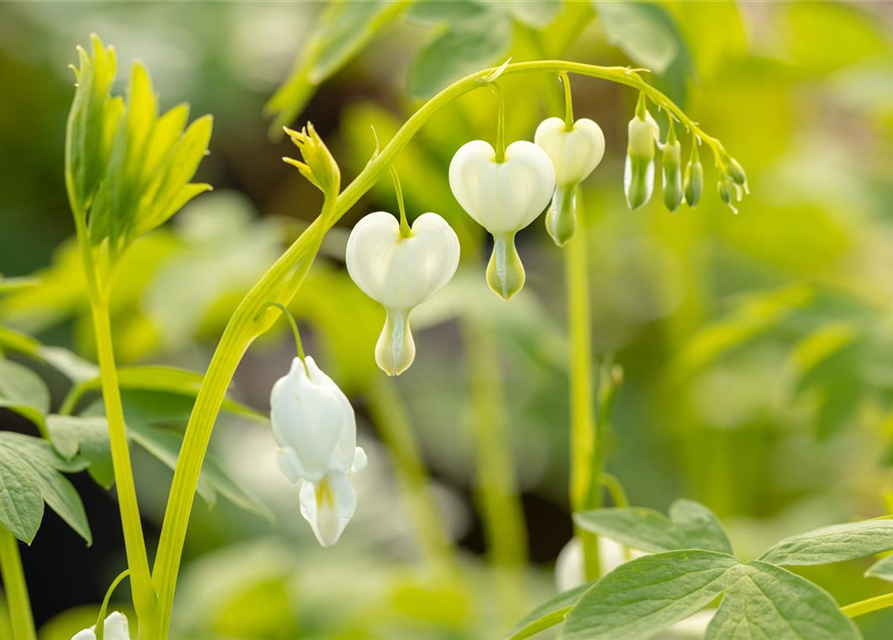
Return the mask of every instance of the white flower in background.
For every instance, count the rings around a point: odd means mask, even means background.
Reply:
[[[525,278],[524,270],[516,251],[514,243],[515,234],[535,220],[548,205],[555,187],[555,170],[549,157],[539,146],[527,141],[517,141],[506,147],[504,160],[497,163],[496,152],[486,141],[477,140],[466,143],[458,150],[451,161],[449,172],[450,187],[458,202],[468,214],[494,236],[494,247],[487,271],[487,279],[491,288],[504,299],[508,299],[522,289]]]
[[[356,446],[356,422],[354,412],[346,396],[330,378],[318,368],[310,356],[303,361],[296,356],[288,373],[274,384],[271,394],[271,416],[273,435],[279,447],[277,460],[279,468],[292,483],[303,481],[300,491],[301,514],[310,524],[321,546],[331,546],[337,542],[356,509],[356,494],[347,476],[365,469],[367,461],[365,452]]]
[[[376,347],[375,356],[378,366],[389,375],[398,375],[407,369],[414,360],[416,350],[409,324],[409,315],[413,308],[431,298],[451,280],[458,265],[460,254],[459,240],[452,228],[442,217],[434,213],[425,213],[418,217],[411,226],[402,231],[400,221],[388,212],[375,212],[364,217],[352,230],[347,243],[346,256],[347,269],[351,277],[364,293],[384,306],[386,313],[386,321]]]
[[[636,209],[647,203],[653,193],[655,165],[655,142],[659,143],[660,128],[658,124],[647,110],[645,94],[640,94],[635,116],[630,121],[628,127],[628,145],[624,176],[624,188],[627,202],[629,209]]]
[[[546,215],[546,229],[557,245],[562,246],[573,236],[576,226],[574,195],[576,186],[592,173],[602,160],[605,149],[605,138],[600,126],[591,119],[583,118],[574,121],[572,129],[568,129],[565,120],[554,116],[545,120],[538,126],[534,138],[535,144],[544,150],[552,162],[556,176],[556,186],[551,205]]]
[[[583,545],[581,539],[575,536],[565,546],[559,554],[556,564],[555,573],[556,588],[560,592],[571,590],[586,583]],[[598,544],[601,578],[626,562],[649,554],[629,548],[605,536],[598,536]],[[708,625],[716,613],[716,609],[704,609],[673,625],[662,634],[657,636],[657,640],[685,640],[703,637]]]
[[[116,611],[108,615],[103,624],[103,636],[104,640],[130,640],[128,621],[125,615]],[[72,640],[96,640],[95,625],[79,632],[72,637]]]

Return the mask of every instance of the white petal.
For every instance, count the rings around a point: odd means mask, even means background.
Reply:
[[[429,299],[451,279],[458,265],[460,250],[458,238],[447,222],[436,213],[426,213],[418,217],[412,225],[410,238],[401,237],[397,217],[385,212],[376,212],[365,217],[354,227],[348,241],[346,256],[348,272],[356,284],[368,295],[386,307],[406,311]]]
[[[555,574],[556,586],[559,592],[569,590],[586,583],[583,546],[580,538],[575,536],[565,546],[559,554],[556,564]],[[598,536],[598,545],[601,577],[606,575],[629,560],[647,555],[640,551],[627,549],[624,545],[604,536]]]
[[[575,121],[573,130],[567,132],[563,119],[553,117],[545,120],[538,126],[534,139],[536,144],[544,150],[552,162],[556,172],[556,183],[560,185],[577,184],[587,177],[598,165],[603,158],[605,147],[604,135],[599,125],[590,119],[584,118]]]
[[[680,640],[684,638],[703,638],[705,632],[716,613],[716,609],[710,608],[701,610],[689,617],[671,626],[668,630],[672,635]]]
[[[110,614],[106,619],[104,623],[104,640],[130,640],[128,622],[127,618],[123,613],[115,611]]]
[[[91,629],[83,630],[74,635],[71,640],[96,640],[95,632]]]
[[[298,459],[300,467],[308,474],[303,478],[313,481],[321,479],[332,463],[335,450],[345,426],[353,417],[352,408],[349,417],[344,416],[349,404],[342,401],[343,395],[331,379],[319,370],[312,358],[306,357],[306,363],[311,376],[297,357],[289,373],[274,384],[271,396],[271,418],[274,437],[281,448],[291,448]]]
[[[493,235],[512,233],[529,225],[547,206],[555,186],[555,171],[549,158],[542,149],[529,141],[516,141],[507,147],[504,162],[496,163],[494,149],[485,141],[472,141],[460,147],[451,162],[449,175],[451,188],[457,200],[466,212]]]
[[[310,524],[319,543],[325,547],[333,546],[337,542],[354,513],[356,508],[356,494],[345,474],[334,470],[328,474],[318,483],[305,482],[300,489],[300,507],[302,515]]]
[[[300,459],[291,447],[277,449],[277,465],[280,470],[293,485],[310,475],[301,463]]]
[[[354,459],[349,473],[353,474],[361,472],[367,467],[368,461],[367,455],[362,447],[356,447],[355,452]]]

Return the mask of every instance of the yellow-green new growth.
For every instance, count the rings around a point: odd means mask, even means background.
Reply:
[[[304,162],[288,157],[282,158],[285,162],[297,168],[301,174],[317,187],[329,198],[337,196],[340,189],[340,170],[336,161],[316,131],[313,124],[309,122],[300,132],[286,127],[282,127],[300,152]]]
[[[92,38],[93,56],[79,47],[80,69],[74,69],[78,82],[69,120],[66,142],[66,184],[72,210],[79,228],[83,227],[92,247],[107,246],[110,262],[114,262],[133,240],[162,224],[198,194],[211,189],[210,185],[190,183],[207,150],[212,128],[211,116],[203,116],[187,127],[189,105],[181,104],[161,115],[148,72],[139,62],[133,64],[126,100],[109,95],[118,69],[114,49],[103,45],[95,34]]]

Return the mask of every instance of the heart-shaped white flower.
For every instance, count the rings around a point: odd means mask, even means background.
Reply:
[[[577,184],[587,178],[599,164],[604,156],[605,146],[604,134],[598,124],[591,119],[583,118],[576,120],[571,131],[567,130],[564,119],[551,116],[540,124],[535,133],[534,142],[546,152],[554,166],[557,186]]]
[[[348,240],[346,255],[347,269],[354,282],[370,297],[384,306],[387,314],[386,322],[376,347],[376,363],[389,375],[399,375],[411,365],[415,355],[415,347],[409,324],[409,315],[413,308],[429,299],[447,284],[455,273],[460,257],[459,239],[448,223],[438,214],[426,213],[416,218],[407,237],[401,235],[400,223],[396,217],[386,212],[375,212],[364,217],[353,229]]]
[[[555,171],[551,161],[542,149],[529,141],[516,141],[507,147],[502,161],[498,162],[494,148],[485,141],[477,140],[466,143],[455,154],[450,164],[449,179],[452,192],[465,211],[494,236],[494,248],[487,272],[488,282],[493,290],[505,299],[510,298],[524,286],[525,274],[514,245],[515,234],[535,220],[548,204],[555,187]]]
[[[602,130],[594,121],[584,118],[576,120],[571,130],[567,129],[565,121],[560,118],[552,117],[543,121],[538,127],[534,137],[535,143],[546,152],[553,164],[556,174],[556,186],[551,205],[546,215],[546,229],[558,246],[563,246],[574,235],[576,227],[575,194],[576,185],[589,176],[602,160],[605,148],[605,139]]]
[[[130,640],[128,621],[125,615],[114,610],[105,620],[103,624],[103,636],[104,640]],[[95,626],[79,632],[72,637],[72,640],[96,640]]]

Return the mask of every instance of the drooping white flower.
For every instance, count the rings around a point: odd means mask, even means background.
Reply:
[[[274,438],[279,446],[277,462],[280,469],[292,484],[303,482],[300,492],[301,513],[310,524],[321,546],[331,546],[337,542],[356,509],[356,496],[347,476],[365,469],[367,462],[365,451],[356,446],[356,422],[354,412],[347,398],[330,377],[321,371],[309,355],[303,361],[296,357],[288,374],[274,384],[271,394],[271,419]]]
[[[104,640],[130,640],[128,621],[125,615],[116,611],[108,615],[103,624],[103,636]],[[95,625],[88,629],[82,630],[73,636],[71,640],[96,640]]]
[[[554,117],[545,119],[538,127],[534,137],[535,143],[544,150],[552,162],[556,175],[556,186],[550,207],[546,215],[546,229],[557,245],[562,246],[574,235],[576,227],[575,198],[575,186],[589,176],[602,160],[605,149],[605,137],[599,125],[590,119],[582,118],[575,121],[572,129],[568,130],[564,119]]]
[[[424,213],[416,219],[406,235],[402,234],[399,220],[388,212],[376,212],[366,216],[355,225],[348,240],[346,252],[346,265],[351,277],[364,293],[384,306],[387,317],[376,347],[375,355],[378,366],[389,375],[399,375],[411,365],[415,356],[415,346],[409,324],[409,315],[412,309],[431,298],[451,280],[458,265],[460,254],[459,240],[450,225],[436,213]]]
[[[555,187],[555,170],[547,154],[536,145],[527,141],[516,141],[506,147],[503,161],[497,161],[496,151],[485,141],[477,140],[466,143],[458,150],[451,161],[449,172],[450,187],[458,202],[471,217],[494,236],[494,247],[487,272],[488,283],[495,292],[507,300],[523,288],[525,274],[514,244],[515,234],[535,220],[547,206]]]
[[[605,147],[605,137],[599,125],[591,119],[585,118],[577,119],[573,125],[573,129],[568,130],[563,119],[556,117],[549,117],[537,127],[534,138],[535,144],[544,150],[551,160],[555,170],[557,185],[578,184],[591,174],[600,163],[604,155]]]
[[[556,588],[560,592],[568,591],[586,583],[583,546],[581,539],[575,535],[565,546],[559,554],[556,564],[555,573]],[[629,549],[623,545],[605,536],[598,536],[598,547],[601,578],[626,562],[650,554],[637,550]],[[663,634],[658,639],[676,640],[702,638],[709,624],[717,610],[709,607],[700,611],[685,619],[674,624]]]

